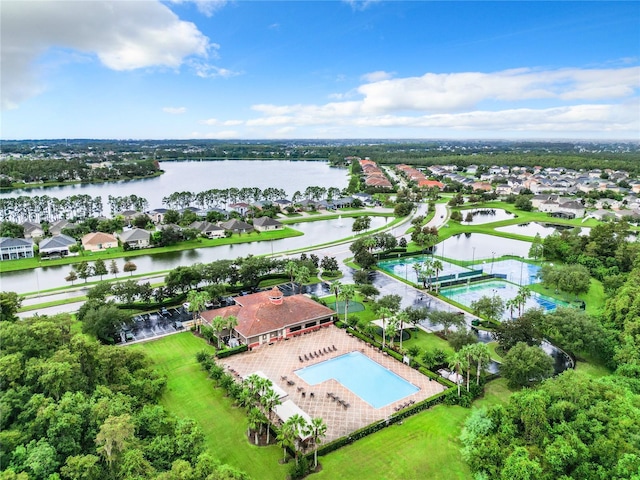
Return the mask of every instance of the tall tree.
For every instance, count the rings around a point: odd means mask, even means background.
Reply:
[[[318,446],[326,435],[327,430],[327,426],[323,419],[318,417],[316,417],[311,419],[310,423],[308,423],[304,431],[304,434],[310,437],[314,445],[314,468],[317,468],[317,456]]]

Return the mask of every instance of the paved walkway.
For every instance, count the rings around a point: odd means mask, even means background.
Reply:
[[[386,355],[356,337],[350,336],[343,330],[331,325],[318,331],[269,345],[265,345],[250,352],[226,358],[220,361],[227,369],[231,369],[237,374],[239,379],[258,371],[262,372],[289,395],[282,400],[291,400],[312,418],[321,417],[327,425],[326,442],[339,438],[376,421],[389,417],[397,408],[410,402],[419,402],[446,389],[436,381],[431,381],[417,371]],[[393,372],[419,388],[417,392],[380,408],[375,408],[333,379],[314,385],[309,385],[296,374],[296,370],[354,351],[359,351],[389,370]],[[335,345],[336,350],[300,363],[299,357]],[[347,402],[350,407],[345,407],[330,397],[329,392]],[[377,388],[385,388],[381,385]]]

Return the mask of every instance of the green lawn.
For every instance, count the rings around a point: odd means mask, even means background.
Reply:
[[[460,407],[452,407],[440,405],[405,420],[400,424],[394,425],[320,458],[323,470],[313,477],[328,479],[396,479],[400,480],[421,478],[430,480],[469,479],[472,474],[461,458],[459,450],[460,446],[458,439],[463,423],[471,410]]]
[[[416,332],[411,328],[408,329],[411,334],[411,339],[403,341],[403,348],[406,349],[416,344],[421,350],[421,352],[437,348],[441,349],[448,354],[452,354],[454,350],[447,341],[432,333],[428,333],[419,328]]]
[[[157,370],[168,377],[167,388],[160,403],[176,415],[195,419],[203,430],[208,450],[220,460],[246,472],[254,479],[285,479],[288,467],[278,464],[283,452],[277,446],[255,448],[246,438],[246,417],[244,411],[233,406],[220,389],[215,389],[212,383],[195,359],[196,352],[209,347],[202,340],[186,332],[128,347],[143,349],[155,363]],[[397,479],[418,478],[441,479],[468,479],[471,472],[460,457],[458,437],[465,420],[470,413],[469,409],[440,405],[372,435],[321,458],[323,471],[310,478],[371,479]],[[506,402],[511,393],[502,378],[488,383],[484,396],[475,402],[474,407],[486,406]],[[422,332],[415,341],[425,346],[446,346],[446,342],[433,335]]]
[[[288,467],[278,464],[283,452],[278,446],[256,447],[249,443],[246,437],[247,420],[244,411],[232,405],[231,401],[225,397],[222,390],[214,388],[213,383],[197,362],[194,356],[197,352],[207,347],[206,343],[189,332],[185,332],[150,342],[135,345],[129,348],[141,348],[150,356],[159,372],[167,376],[168,380],[167,388],[162,398],[161,402],[168,410],[181,417],[190,417],[199,424],[205,435],[207,448],[217,459],[244,471],[254,479],[284,479]]]

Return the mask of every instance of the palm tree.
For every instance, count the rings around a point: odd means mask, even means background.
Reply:
[[[196,290],[192,290],[187,293],[188,311],[193,312],[193,317],[195,324],[199,324],[200,314],[205,308],[205,305],[209,299],[208,293],[204,292],[199,292]]]
[[[433,259],[432,264],[433,269],[435,270],[436,280],[436,291],[438,290],[439,274],[439,272],[443,270],[443,266],[442,262],[438,259]]]
[[[461,372],[462,366],[464,362],[464,355],[459,352],[454,352],[449,359],[449,368],[456,370],[458,377],[456,382],[458,389],[458,395],[460,398],[461,392],[460,380],[462,377]]]
[[[314,444],[314,468],[317,468],[317,454],[318,446],[326,435],[327,430],[327,426],[321,417],[317,417],[312,419],[310,423],[306,427],[304,431],[304,435],[310,436]]]
[[[473,349],[473,357],[477,363],[477,385],[479,385],[482,366],[483,364],[487,364],[491,359],[489,347],[484,343],[477,343],[472,345]]]
[[[294,280],[298,269],[298,267],[297,263],[291,260],[285,264],[284,268],[284,272],[290,277],[290,281],[291,287],[295,294],[294,284]]]
[[[280,430],[277,435],[277,441],[279,445],[283,448],[283,461],[287,461],[286,460],[287,447],[294,448],[294,444],[297,433],[294,429],[293,425],[285,421],[281,426]]]
[[[342,283],[338,280],[334,280],[330,285],[330,290],[334,295],[336,297],[336,301],[338,300],[338,296],[342,286]]]
[[[232,334],[234,328],[238,325],[238,321],[237,317],[233,316],[228,316],[227,318],[226,316],[225,329],[226,327],[229,331],[229,335],[231,336],[231,332]]]
[[[215,334],[217,338],[217,348],[220,349],[221,347],[221,333],[224,329],[226,324],[226,319],[219,315],[212,320],[211,325]]]
[[[409,314],[405,311],[407,310],[403,310],[396,315],[396,319],[399,321],[400,329],[400,348],[402,351],[403,333],[404,327],[404,323],[409,321]]]
[[[338,294],[338,298],[344,300],[344,318],[345,324],[348,320],[348,309],[349,301],[355,299],[355,286],[351,284],[346,284],[348,285],[343,285]]]
[[[382,320],[382,324],[383,340],[382,347],[385,348],[386,338],[386,319],[391,317],[394,313],[387,307],[382,307],[378,309],[378,316],[379,314]]]
[[[394,339],[397,333],[398,329],[398,323],[397,318],[392,317],[390,319],[385,332],[386,336],[391,340],[389,340],[390,348],[393,348]]]
[[[509,308],[510,315],[510,319],[514,320],[513,319],[513,314],[514,310],[518,305],[517,295],[515,298],[505,301],[505,306],[508,310]]]
[[[470,389],[470,372],[471,368],[472,358],[474,358],[474,344],[470,344],[464,346],[459,352],[464,358],[464,364],[467,370],[466,383],[467,391],[471,390]]]
[[[518,309],[519,316],[522,316],[522,311],[527,301],[532,295],[530,288],[526,286],[521,286],[518,291],[518,293],[514,299],[517,299]]]
[[[268,387],[261,397],[260,401],[266,413],[268,421],[267,430],[267,444],[269,444],[271,418],[272,416],[272,411],[276,406],[281,404],[280,398],[278,394],[272,389],[274,388]]]
[[[260,409],[256,407],[252,407],[248,413],[248,431],[247,435],[249,436],[252,429],[254,432],[254,443],[258,446],[258,432],[261,426],[265,419],[264,415]]]
[[[293,440],[293,447],[295,454],[296,466],[298,462],[298,440],[305,429],[307,425],[306,421],[301,415],[297,414],[293,414],[285,423],[290,424],[294,435]]]

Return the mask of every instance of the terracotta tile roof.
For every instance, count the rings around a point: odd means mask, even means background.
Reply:
[[[117,243],[117,238],[113,235],[101,232],[95,232],[84,235],[81,240],[83,245],[92,244]]]
[[[335,312],[304,295],[295,295],[287,297],[283,297],[280,303],[271,299],[283,295],[275,286],[272,290],[235,298],[237,305],[214,310],[206,311],[201,314],[206,321],[210,321],[217,316],[227,317],[234,316],[238,319],[238,324],[235,330],[246,338],[252,337],[308,321],[333,315]]]

